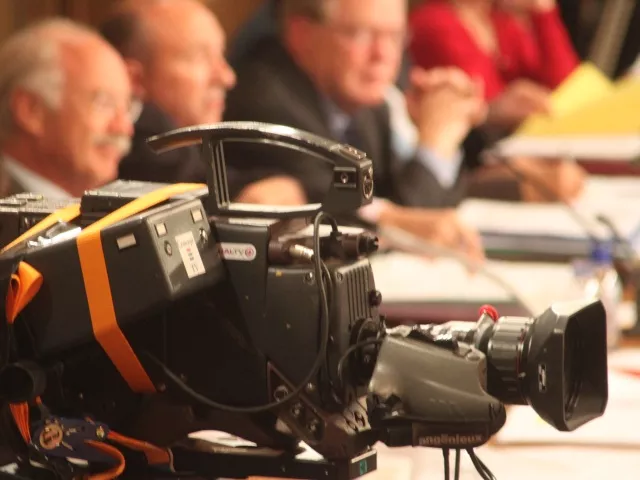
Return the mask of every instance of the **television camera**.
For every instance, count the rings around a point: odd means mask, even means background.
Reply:
[[[0,267],[7,322],[0,322],[1,445],[19,465],[15,478],[68,480],[74,478],[243,478],[252,475],[298,478],[354,479],[376,469],[375,443],[380,441],[392,447],[417,446],[468,451],[483,479],[491,477],[472,449],[485,443],[505,424],[505,404],[529,404],[556,429],[572,430],[602,414],[607,403],[607,371],[604,310],[600,302],[551,307],[537,318],[500,318],[491,307],[484,308],[477,323],[388,328],[378,310],[382,300],[367,257],[377,251],[377,237],[366,231],[344,232],[333,219],[371,202],[374,193],[372,163],[362,151],[291,128],[267,124],[236,122],[180,129],[149,139],[149,145],[159,153],[185,145],[199,145],[209,167],[207,185],[169,185],[119,181],[86,194],[78,201],[56,203],[32,194],[16,195],[0,202],[3,248]],[[230,202],[223,145],[227,142],[250,142],[292,149],[332,168],[333,180],[323,203],[291,208],[242,205]],[[189,436],[203,430],[223,431],[255,443],[256,447],[231,447]],[[301,441],[320,453],[322,460],[298,459]]]

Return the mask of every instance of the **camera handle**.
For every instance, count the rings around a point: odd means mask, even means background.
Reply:
[[[253,122],[223,122],[215,124],[193,126],[178,129],[148,138],[147,143],[154,152],[159,154],[182,147],[198,145],[202,146],[202,157],[209,167],[207,171],[207,182],[209,193],[205,205],[210,215],[263,218],[280,218],[305,217],[321,211],[337,214],[350,213],[362,206],[371,203],[373,196],[373,171],[372,162],[365,153],[349,145],[338,143],[302,130],[281,125]],[[300,160],[307,162],[307,158],[332,164],[333,173],[331,185],[321,204],[309,204],[297,207],[263,206],[232,203],[230,198],[223,145],[226,142],[255,143],[284,147],[298,152],[306,156]]]

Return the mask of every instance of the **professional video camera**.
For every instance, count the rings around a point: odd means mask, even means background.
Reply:
[[[80,201],[53,205],[35,194],[17,195],[0,203],[3,240],[10,242],[0,259],[7,322],[1,322],[0,414],[2,445],[16,456],[20,475],[31,478],[163,478],[184,476],[242,478],[250,475],[344,479],[357,478],[377,468],[373,445],[380,440],[390,446],[421,446],[468,451],[484,479],[490,474],[471,449],[487,442],[505,423],[505,403],[529,404],[559,430],[572,430],[603,413],[607,400],[606,328],[601,302],[549,309],[537,318],[500,318],[490,307],[484,308],[478,323],[386,329],[368,256],[377,250],[377,237],[365,231],[342,231],[331,216],[349,213],[373,200],[373,165],[363,152],[289,127],[254,123],[223,123],[177,130],[148,140],[157,153],[197,143],[210,167],[207,185],[118,182],[85,194]],[[334,178],[323,203],[295,208],[257,207],[230,202],[223,149],[226,142],[251,142],[288,148],[328,163]],[[202,430],[224,431],[255,443],[257,447],[229,447],[188,436]],[[320,461],[298,459],[300,441],[309,445],[324,458]]]

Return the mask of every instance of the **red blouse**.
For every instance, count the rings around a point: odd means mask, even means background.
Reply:
[[[480,47],[460,20],[454,8],[447,0],[431,0],[414,10],[410,19],[412,38],[410,50],[414,63],[424,68],[448,66],[457,66],[473,77],[484,79],[486,99],[490,100],[501,93],[511,81],[522,78],[532,80],[553,89],[565,79],[580,62],[572,46],[557,9],[542,13],[534,13],[531,17],[531,28],[527,28],[517,19],[505,12],[496,10],[491,14],[500,51],[497,57],[489,54]]]

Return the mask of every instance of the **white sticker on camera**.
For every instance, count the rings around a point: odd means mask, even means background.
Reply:
[[[205,268],[192,232],[190,231],[176,236],[175,238],[182,260],[187,272],[188,277],[191,278],[201,275],[205,273]]]
[[[220,243],[219,246],[220,255],[226,260],[241,261],[252,261],[256,258],[257,252],[255,246],[251,244],[241,243]]]

